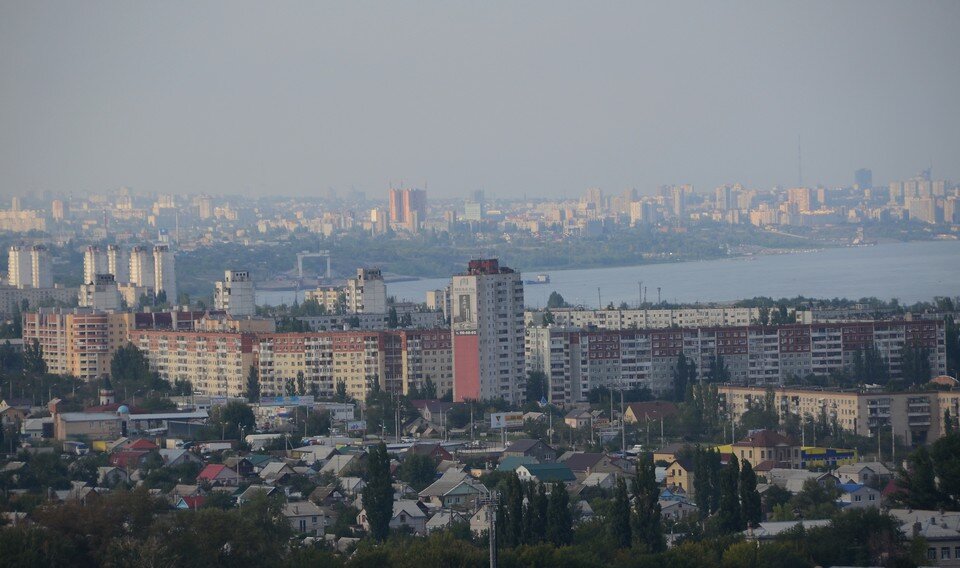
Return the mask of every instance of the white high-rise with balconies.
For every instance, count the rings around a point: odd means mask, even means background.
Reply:
[[[452,276],[450,294],[451,324],[454,370],[454,399],[458,401],[502,398],[512,403],[522,403],[525,390],[525,357],[523,284],[520,273],[500,265],[496,259],[469,261],[468,272]]]
[[[379,268],[370,269],[366,268],[358,268],[356,278],[348,279],[345,292],[347,309],[350,313],[366,313],[381,314],[387,312],[387,303],[386,286]]]
[[[26,288],[32,286],[32,278],[31,255],[30,251],[27,247],[15,245],[9,248],[8,255],[8,268],[7,273],[9,286],[19,288]]]
[[[253,316],[256,312],[254,284],[248,271],[241,271],[230,270],[225,271],[224,280],[216,283],[214,300],[216,309],[225,311],[232,316]]]
[[[48,249],[42,245],[34,245],[31,249],[30,253],[31,269],[31,285],[35,288],[53,288],[52,261]]]
[[[106,252],[107,260],[108,273],[113,275],[116,283],[126,283],[130,281],[130,261],[129,256],[126,251],[122,249],[119,245],[109,245]]]
[[[152,252],[145,247],[139,246],[134,246],[130,253],[129,266],[129,278],[131,283],[139,287],[145,287],[154,290],[156,286],[156,280],[154,266],[154,260]]]
[[[98,246],[92,245],[86,248],[84,255],[84,275],[83,284],[90,284],[96,282],[96,274],[110,274],[106,252]]]
[[[174,255],[167,245],[155,245],[153,251],[154,261],[155,291],[158,295],[162,292],[166,294],[167,301],[171,304],[177,303],[177,291]]]

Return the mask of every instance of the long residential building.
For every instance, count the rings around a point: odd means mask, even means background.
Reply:
[[[36,339],[42,350],[42,355],[50,373],[68,374],[84,380],[94,380],[110,373],[110,363],[115,352],[129,341],[133,330],[146,329],[192,330],[210,316],[210,312],[182,311],[133,313],[99,310],[88,308],[41,308],[36,311],[24,313],[22,317],[24,343],[29,344]]]
[[[945,327],[941,320],[918,321],[863,322],[836,324],[792,324],[774,327],[752,326],[607,330],[562,328],[557,326],[528,327],[526,331],[526,362],[528,371],[541,371],[546,374],[550,401],[559,404],[583,401],[590,389],[596,387],[648,388],[655,394],[667,394],[673,389],[673,372],[680,353],[693,360],[702,376],[716,357],[722,357],[732,382],[747,385],[782,385],[790,378],[829,374],[852,366],[858,353],[873,344],[894,378],[899,377],[902,354],[905,345],[927,348],[932,374],[946,373]]]
[[[674,308],[643,309],[637,308],[605,309],[558,308],[547,310],[527,310],[524,315],[525,325],[543,325],[548,312],[553,319],[553,324],[559,327],[574,327],[579,328],[594,327],[613,330],[688,327],[745,326],[755,323],[760,318],[760,309],[745,307],[692,307],[688,308]]]
[[[189,380],[198,393],[217,396],[241,396],[246,394],[251,366],[256,370],[262,395],[306,394],[332,396],[342,381],[349,396],[363,399],[374,386],[387,392],[406,393],[415,388],[421,390],[429,378],[441,394],[453,389],[453,376],[450,332],[444,328],[431,330],[341,331],[294,333],[273,333],[209,331],[131,330],[131,341],[146,353],[152,370],[168,381]]]
[[[835,424],[843,430],[863,436],[876,436],[879,431],[886,433],[892,430],[898,439],[908,445],[924,444],[945,434],[944,412],[949,409],[951,417],[960,412],[960,391],[950,390],[919,392],[889,392],[867,389],[825,389],[720,385],[717,390],[721,398],[721,411],[738,419],[750,408],[765,404],[768,392],[772,392],[777,412],[783,417],[793,415],[806,419],[820,420],[824,416],[829,424]]]

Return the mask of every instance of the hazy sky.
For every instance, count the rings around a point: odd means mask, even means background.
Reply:
[[[127,185],[139,191],[314,194],[331,187],[381,193],[391,182],[420,186],[426,181],[431,195],[463,195],[477,187],[499,196],[574,196],[592,185],[614,193],[633,186],[648,193],[661,184],[692,183],[700,190],[735,181],[761,187],[797,183],[797,136],[802,140],[805,183],[850,184],[856,167],[872,167],[876,182],[909,177],[933,161],[934,176],[960,179],[960,2],[559,2],[73,2],[5,0],[0,6],[0,194],[40,190],[95,190]]]

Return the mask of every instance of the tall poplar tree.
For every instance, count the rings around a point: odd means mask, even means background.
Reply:
[[[381,442],[370,450],[367,471],[368,475],[367,484],[362,493],[362,502],[370,528],[370,534],[376,540],[381,542],[386,539],[389,531],[389,524],[393,511],[394,490],[391,483],[390,466],[390,459],[385,444]]]
[[[629,548],[631,545],[632,535],[630,517],[630,506],[626,483],[622,477],[618,478],[614,496],[613,506],[610,515],[610,525],[614,541],[618,548]]]
[[[745,460],[740,473],[740,480],[739,489],[742,512],[742,520],[741,525],[752,526],[758,525],[761,520],[762,514],[761,498],[757,490],[757,479],[750,463]]]
[[[739,492],[739,481],[740,473],[739,462],[735,455],[732,455],[728,464],[720,476],[721,484],[719,515],[721,532],[732,533],[742,530],[742,517]]]

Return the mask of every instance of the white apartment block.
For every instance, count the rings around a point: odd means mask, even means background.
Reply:
[[[174,255],[167,245],[156,245],[153,249],[155,284],[155,290],[157,294],[165,291],[167,299],[170,304],[176,304],[178,298],[177,294],[176,275]]]
[[[520,403],[523,399],[526,383],[524,341],[523,283],[520,274],[506,267],[501,267],[496,259],[469,261],[468,272],[453,276],[451,280],[451,327],[454,363],[454,400],[501,398],[513,403]]]
[[[238,317],[247,316],[252,316],[256,314],[255,295],[254,283],[248,271],[227,270],[224,275],[224,280],[216,282],[214,301],[216,309],[225,311],[232,316]]]
[[[387,313],[387,300],[386,287],[380,269],[374,269],[358,268],[356,278],[348,279],[345,291],[346,297],[347,311],[351,313]]]

